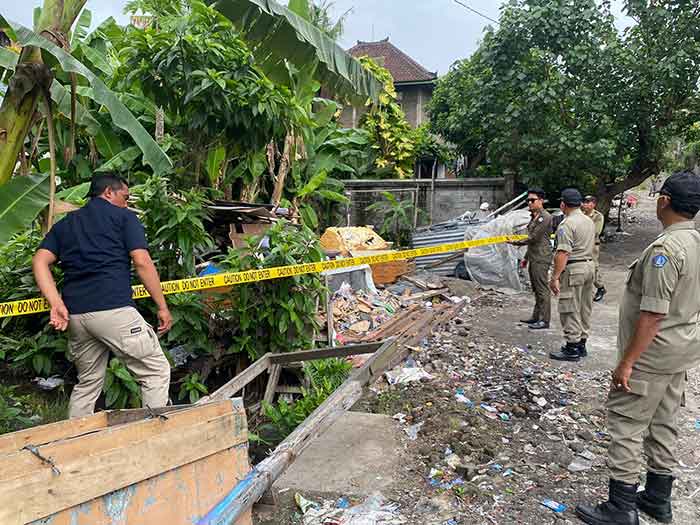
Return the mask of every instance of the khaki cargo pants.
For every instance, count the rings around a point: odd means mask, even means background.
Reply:
[[[550,262],[532,261],[529,264],[529,275],[533,292],[535,296],[535,304],[531,318],[533,319],[550,323],[551,317],[551,292],[549,288],[549,270]]]
[[[604,284],[600,270],[600,244],[594,245],[593,258],[595,265],[594,288],[597,289],[604,288]]]
[[[611,440],[608,450],[608,465],[611,478],[631,484],[638,484],[642,461],[642,448],[646,454],[648,470],[657,474],[672,475],[677,463],[674,453],[676,449],[678,435],[677,418],[686,383],[686,372],[674,374],[652,374],[633,370],[630,381],[631,393],[614,390],[610,391],[607,404],[608,414],[608,430]]]
[[[69,343],[68,358],[75,363],[78,374],[78,383],[72,391],[69,407],[69,417],[82,417],[93,413],[95,404],[103,388],[110,352],[119,358],[135,377],[136,381],[140,384],[143,404],[152,408],[166,406],[168,402],[170,375],[170,365],[161,348],[156,334],[135,308],[125,307],[111,310],[71,315],[69,321]]]
[[[592,311],[594,292],[593,284],[595,272],[595,267],[593,261],[569,263],[560,277],[560,292],[558,306],[561,323],[566,341],[570,343],[577,343],[582,339],[587,339],[590,329],[590,322]]]

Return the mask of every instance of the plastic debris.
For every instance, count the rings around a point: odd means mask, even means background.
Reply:
[[[403,384],[419,381],[423,379],[432,379],[432,376],[422,368],[417,366],[416,367],[396,369],[385,373],[387,380],[390,385]]]
[[[570,472],[575,473],[591,470],[592,466],[592,462],[584,458],[576,457],[567,467]]]
[[[458,402],[465,404],[469,408],[473,408],[475,405],[473,401],[472,401],[464,395],[464,389],[460,388],[458,388],[455,395],[455,400]]]
[[[418,434],[418,433],[424,424],[424,422],[420,422],[420,423],[415,424],[408,427],[404,429],[405,432],[408,436],[411,441],[413,441],[417,440]]]
[[[542,505],[550,509],[556,513],[562,513],[566,511],[567,507],[566,505],[557,502],[550,499],[546,499],[542,501]]]
[[[54,376],[47,378],[35,377],[33,380],[37,385],[40,389],[48,391],[53,390],[58,387],[64,385],[65,381],[61,378]]]
[[[479,406],[483,409],[490,413],[497,413],[498,411],[497,409],[491,406],[484,403],[483,403]]]
[[[354,506],[345,497],[335,501],[325,501],[320,504],[309,500],[297,493],[294,499],[302,513],[304,525],[397,525],[407,523],[400,515],[398,511],[398,505],[387,503],[385,499],[381,493],[375,493],[370,496],[361,504]]]

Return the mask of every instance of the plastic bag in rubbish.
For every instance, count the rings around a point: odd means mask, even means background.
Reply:
[[[472,280],[479,284],[513,289],[519,291],[523,289],[518,272],[518,260],[522,258],[523,249],[507,244],[488,245],[469,249],[465,254],[464,259],[466,268]],[[465,233],[465,240],[472,240],[507,235],[522,234],[530,220],[530,214],[528,210],[516,210],[477,227],[467,229]]]

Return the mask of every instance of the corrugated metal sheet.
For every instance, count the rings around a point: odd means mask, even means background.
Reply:
[[[420,248],[433,246],[464,241],[466,229],[478,227],[483,222],[453,221],[437,224],[427,228],[423,228],[415,231],[412,237],[412,248]],[[416,268],[421,270],[439,261],[451,257],[451,253],[426,256],[415,259]],[[461,262],[461,259],[454,260],[430,269],[430,271],[440,275],[449,276],[453,276],[457,265]]]

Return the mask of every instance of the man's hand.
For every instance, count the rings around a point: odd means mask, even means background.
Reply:
[[[173,321],[172,316],[167,307],[166,308],[158,310],[157,315],[159,321],[158,330],[158,334],[162,335],[169,331],[172,327]]]
[[[69,315],[68,311],[62,301],[61,303],[51,307],[50,314],[50,318],[49,325],[59,331],[64,331],[67,329],[69,322]]]
[[[555,296],[558,296],[560,293],[560,279],[558,278],[552,278],[549,284],[550,289]]]
[[[618,390],[623,390],[626,392],[631,392],[631,389],[629,385],[629,380],[631,376],[632,371],[632,367],[624,362],[626,361],[621,361],[616,368],[612,373],[612,388]]]

